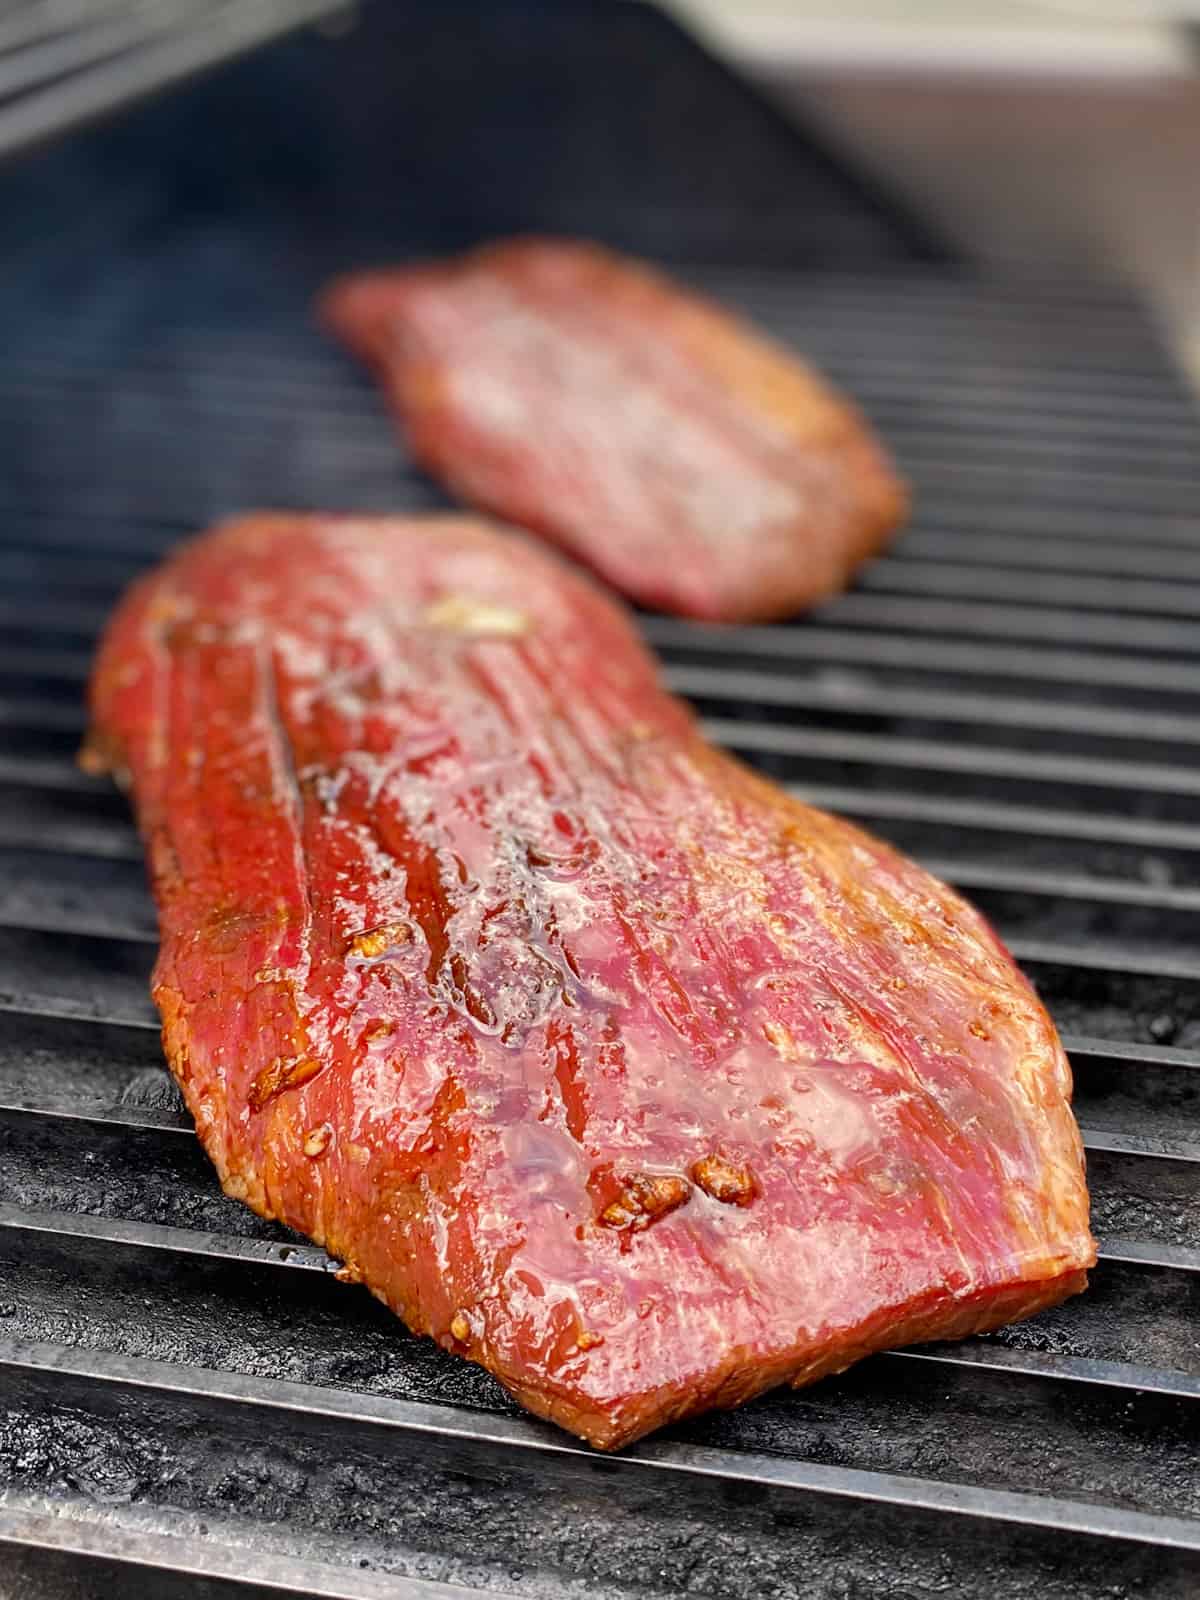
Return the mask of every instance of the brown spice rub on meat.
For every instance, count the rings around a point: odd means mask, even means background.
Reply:
[[[770,619],[796,611],[844,587],[863,560],[878,550],[906,513],[906,490],[861,415],[809,367],[726,310],[642,265],[587,243],[532,239],[497,244],[445,263],[349,276],[333,285],[320,302],[325,322],[378,372],[418,460],[466,500],[543,534],[595,569],[623,594],[653,608],[711,620]]]

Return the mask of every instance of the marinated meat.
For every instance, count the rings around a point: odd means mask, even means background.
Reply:
[[[550,537],[628,596],[649,606],[705,619],[763,619],[788,614],[843,587],[859,563],[879,548],[904,515],[906,494],[884,453],[855,409],[807,367],[722,309],[648,269],[590,245],[531,239],[492,246],[448,264],[350,276],[329,290],[321,305],[327,324],[378,370],[419,460],[468,501]]]
[[[369,520],[276,514],[241,520],[188,545],[129,594],[110,625],[94,672],[92,761],[131,781],[159,905],[162,943],[153,982],[169,1060],[227,1193],[321,1242],[411,1326],[488,1368],[521,1403],[607,1449],[705,1407],[730,1406],[778,1383],[809,1383],[887,1345],[963,1335],[1038,1311],[1081,1289],[1094,1253],[1068,1067],[1050,1020],[981,916],[929,875],[851,825],[806,807],[702,740],[686,707],[665,693],[626,616],[587,580],[525,540],[465,519]]]

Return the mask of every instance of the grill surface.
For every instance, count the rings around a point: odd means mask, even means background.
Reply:
[[[339,0],[153,0],[16,0],[0,9],[0,153],[9,154],[185,78],[306,23],[332,18]]]
[[[486,1375],[413,1338],[364,1294],[335,1284],[324,1256],[222,1197],[165,1077],[147,991],[155,924],[124,802],[71,764],[82,727],[80,693],[96,629],[124,583],[182,534],[228,512],[262,504],[390,509],[443,503],[406,464],[372,389],[303,319],[303,305],[330,252],[216,213],[158,233],[142,265],[41,296],[42,313],[11,329],[0,393],[0,1313],[0,1597],[204,1594],[655,1596],[1189,1596],[1200,1581],[1200,1501],[1194,1457],[1200,1405],[1200,937],[1199,437],[1194,410],[1136,309],[1116,294],[984,283],[927,267],[809,272],[690,267],[685,273],[809,352],[861,399],[914,481],[914,525],[851,593],[797,625],[723,630],[646,617],[671,685],[697,702],[712,734],[808,798],[859,819],[964,888],[998,924],[1058,1019],[1073,1062],[1103,1254],[1090,1294],[1032,1323],[963,1345],[880,1356],[838,1380],[686,1426],[603,1462],[518,1414]]]
[[[1199,1402],[1196,1103],[1200,1079],[1200,825],[1200,691],[1192,620],[1200,606],[1194,421],[1187,401],[1129,306],[938,279],[707,272],[691,275],[816,356],[863,400],[915,481],[916,523],[854,591],[799,625],[725,631],[647,617],[670,683],[700,705],[712,733],[807,797],[861,819],[963,887],[997,923],[1053,1008],[1075,1066],[1103,1256],[1089,1296],[1033,1323],[962,1347],[889,1356],[815,1390],[698,1423],[601,1468],[512,1410],[488,1378],[404,1334],[382,1310],[331,1282],[323,1257],[222,1198],[165,1081],[145,987],[155,939],[137,843],[119,798],[74,770],[80,691],[96,626],[124,582],[183,531],[233,507],[275,502],[381,507],[437,505],[438,494],[404,465],[376,397],[340,357],[305,329],[248,332],[162,320],[117,373],[88,366],[63,341],[6,369],[0,407],[21,441],[20,470],[4,487],[5,644],[0,659],[0,1115],[5,1203],[0,1211],[1,1355],[8,1408],[3,1453],[14,1527],[70,1543],[168,1531],[197,1538],[197,1557],[257,1574],[273,1549],[332,1566],[318,1575],[278,1568],[285,1586],[370,1595],[388,1569],[538,1593],[793,1592],[801,1574],[888,1573],[899,1595],[975,1570],[980,1592],[1117,1593],[1183,1593],[1200,1537],[1193,1449]]]

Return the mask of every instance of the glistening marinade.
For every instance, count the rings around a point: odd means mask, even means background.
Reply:
[[[130,779],[159,907],[162,944],[153,982],[168,1057],[227,1192],[321,1242],[411,1326],[490,1369],[523,1404],[608,1449],[675,1418],[839,1370],[875,1348],[978,1332],[1079,1291],[1095,1255],[1067,1062],[1047,1014],[981,917],[933,877],[850,825],[803,806],[702,740],[686,707],[666,694],[624,613],[587,581],[526,541],[464,518],[362,519],[277,514],[245,518],[188,545],[129,593],[110,625],[93,676],[91,757]]]

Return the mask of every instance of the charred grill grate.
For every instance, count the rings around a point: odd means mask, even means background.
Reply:
[[[641,50],[647,7],[577,5],[485,25],[457,1],[414,30],[406,7],[372,8],[361,94],[321,99],[311,42],[297,38],[240,74],[149,112],[137,123],[3,177],[0,222],[28,270],[6,290],[0,425],[0,1600],[129,1594],[602,1597],[1009,1597],[1191,1596],[1200,1582],[1200,1498],[1195,1467],[1200,1398],[1200,819],[1200,436],[1194,407],[1138,311],[1117,293],[979,281],[912,263],[923,253],[819,165],[793,182],[795,144],[750,109],[743,180],[714,160],[699,199],[679,177],[698,168],[693,144],[648,174],[632,126],[658,151],[677,125],[701,142],[734,122],[708,113],[721,82],[703,67],[703,126],[682,71]],[[334,1283],[325,1256],[223,1199],[166,1080],[146,987],[155,934],[138,845],[120,797],[75,770],[83,683],[96,630],[124,584],[177,538],[216,517],[263,503],[387,510],[443,503],[405,463],[370,385],[306,324],[307,297],[326,272],[355,260],[459,242],[471,206],[474,227],[576,226],[642,249],[844,265],[828,271],[685,270],[811,354],[858,396],[896,450],[918,493],[915,523],[849,594],[795,625],[723,630],[644,618],[671,685],[697,703],[712,733],[806,797],[861,820],[963,887],[999,925],[1056,1014],[1074,1064],[1103,1254],[1090,1294],[1028,1325],[970,1343],[881,1356],[837,1380],[689,1425],[603,1462],[515,1412],[490,1378],[415,1339],[363,1294]],[[476,144],[458,142],[438,72],[475,50],[478,127],[513,127],[510,176],[463,200]],[[381,118],[396,114],[395,149],[431,126],[420,156],[434,199],[410,226]],[[614,126],[613,75],[625,69],[653,94]],[[489,87],[533,56],[541,88],[507,100]],[[545,138],[564,72],[573,87],[560,138]],[[408,52],[420,61],[405,98],[393,81]],[[264,160],[247,159],[233,104]],[[578,180],[561,193],[567,146]]]
[[[194,523],[260,501],[386,507],[436,505],[439,495],[405,465],[374,393],[314,332],[160,323],[115,373],[50,342],[3,372],[0,411],[22,445],[3,491],[4,650],[0,653],[0,1353],[6,1406],[2,1533],[14,1548],[72,1551],[228,1576],[319,1594],[384,1594],[389,1573],[530,1594],[789,1593],[919,1593],[936,1580],[997,1594],[1186,1593],[1200,1555],[1196,1473],[1200,1035],[1200,749],[1198,437],[1191,405],[1135,311],[1118,298],[973,283],[950,275],[868,278],[704,270],[691,274],[817,356],[870,410],[916,484],[915,524],[852,592],[796,625],[720,629],[646,617],[671,685],[698,703],[713,734],[807,797],[861,819],[959,884],[995,919],[1057,1016],[1074,1064],[1103,1252],[1091,1294],[1031,1324],[967,1345],[892,1354],[814,1390],[690,1425],[599,1467],[554,1433],[515,1415],[491,1380],[412,1339],[364,1297],[332,1284],[325,1258],[222,1198],[165,1084],[145,985],[155,942],[137,842],[119,799],[72,767],[94,630],[126,580]]]

